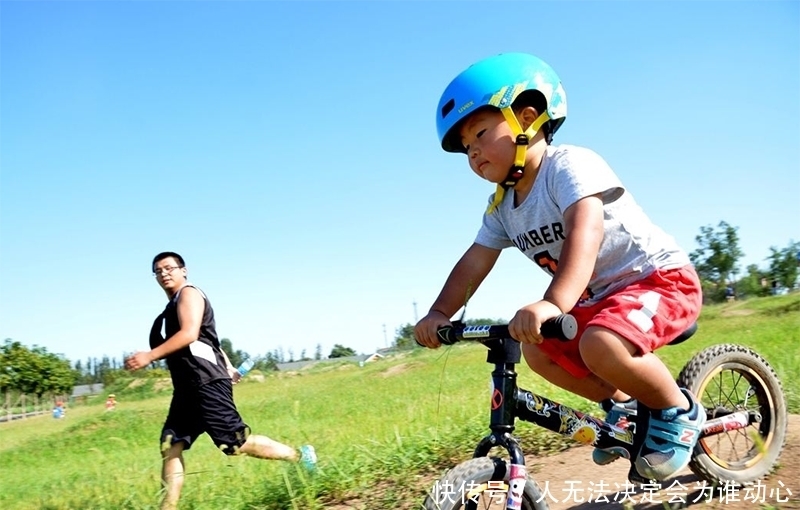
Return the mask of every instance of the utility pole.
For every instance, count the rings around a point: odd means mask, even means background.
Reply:
[[[388,341],[386,327],[385,322],[383,325],[383,331],[384,337],[385,347],[389,348]]]
[[[417,306],[417,302],[415,301],[413,301],[414,317],[415,325],[418,321]]]

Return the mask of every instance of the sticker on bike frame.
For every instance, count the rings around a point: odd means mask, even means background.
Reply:
[[[512,464],[510,465],[509,482],[509,486],[507,504],[507,510],[521,510],[522,498],[527,477],[527,470],[524,465]]]
[[[599,437],[602,421],[587,415],[579,416],[574,409],[568,407],[563,405],[558,405],[556,411],[560,416],[561,422],[559,433],[570,437],[575,440],[584,444],[594,444]],[[612,437],[628,444],[633,444],[633,431],[629,429],[623,429],[612,425],[612,431],[608,434]]]
[[[490,326],[486,325],[479,325],[477,326],[468,326],[463,330],[462,335],[463,338],[485,338],[489,337]]]

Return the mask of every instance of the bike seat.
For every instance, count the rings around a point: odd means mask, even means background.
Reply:
[[[692,336],[696,332],[698,327],[696,321],[685,331],[668,343],[668,345],[676,345],[683,342]]]

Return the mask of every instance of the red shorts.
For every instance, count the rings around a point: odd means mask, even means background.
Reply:
[[[635,346],[639,354],[649,353],[667,344],[690,327],[698,318],[702,303],[702,292],[698,277],[692,265],[677,269],[658,271],[608,296],[599,302],[588,306],[576,306],[569,313],[577,319],[578,329],[575,339],[565,342],[554,339],[545,339],[539,346],[553,361],[577,378],[587,377],[590,373],[579,352],[579,342],[586,329],[591,326],[603,327],[619,335]]]

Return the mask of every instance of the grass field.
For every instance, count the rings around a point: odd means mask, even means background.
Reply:
[[[249,381],[236,386],[235,395],[241,413],[254,431],[293,445],[314,443],[320,459],[320,472],[311,478],[293,464],[223,456],[204,435],[186,455],[187,476],[182,499],[182,509],[314,509],[330,507],[354,497],[368,501],[370,508],[416,508],[408,502],[420,501],[427,487],[422,481],[455,462],[469,458],[477,440],[487,432],[490,366],[485,363],[485,348],[479,345],[463,345],[432,351],[418,350],[359,367],[354,364],[324,364],[300,373],[269,375],[263,383]],[[158,506],[160,463],[158,437],[170,398],[166,391],[147,399],[126,401],[124,392],[118,392],[118,410],[106,413],[101,404],[69,409],[67,418],[58,421],[46,416],[0,424],[0,509],[152,509]],[[800,413],[800,295],[796,294],[707,307],[702,314],[699,332],[688,342],[658,351],[675,375],[692,355],[707,345],[736,342],[754,348],[772,364],[783,382],[790,412]],[[524,367],[520,367],[520,386],[585,411],[595,412],[595,405],[543,382]],[[568,447],[567,440],[520,422],[517,430],[527,453],[538,452],[544,454]]]

